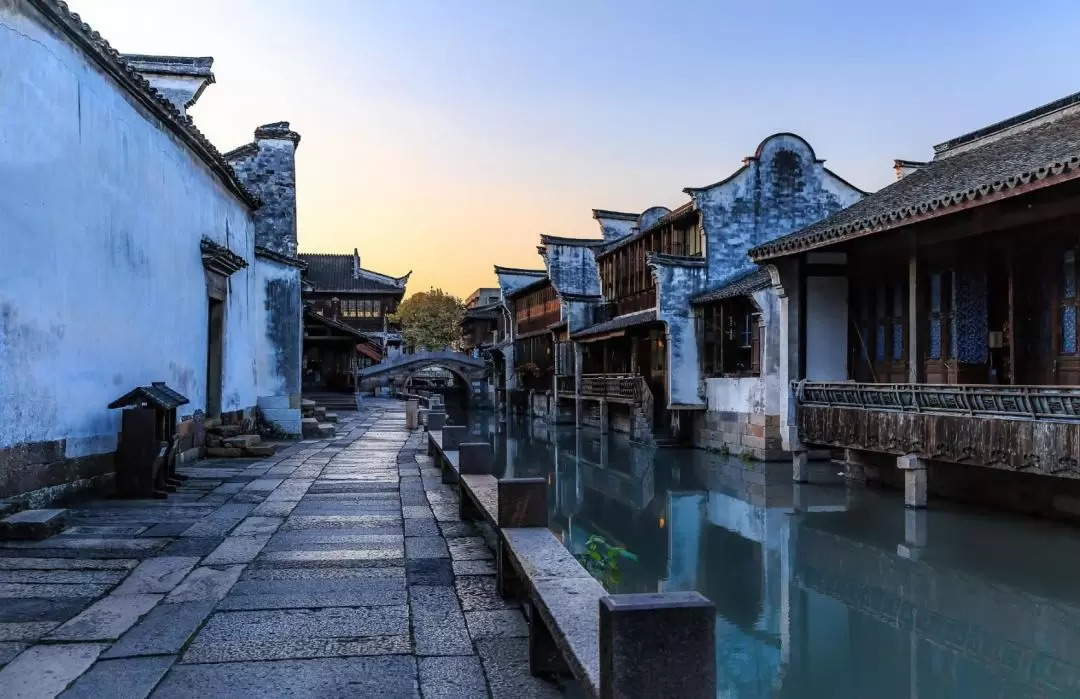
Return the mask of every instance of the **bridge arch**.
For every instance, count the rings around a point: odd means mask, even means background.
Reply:
[[[442,351],[397,355],[375,365],[360,370],[361,389],[372,389],[376,387],[396,385],[402,387],[423,370],[432,367],[440,367],[450,372],[463,386],[466,400],[474,407],[485,407],[489,402],[486,387],[487,368],[482,360],[460,352]]]

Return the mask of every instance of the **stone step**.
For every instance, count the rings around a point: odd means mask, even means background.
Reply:
[[[324,416],[325,422],[332,423],[336,423],[340,420],[337,414],[332,412],[327,412]]]
[[[319,421],[313,417],[304,417],[301,421],[301,426],[303,437],[315,437],[319,436]]]
[[[314,408],[314,413],[316,417],[322,417],[327,413],[326,407],[319,405]]]
[[[206,458],[241,458],[244,454],[244,449],[237,447],[222,447],[206,447]]]
[[[229,438],[237,436],[241,434],[241,425],[221,425],[206,429],[208,433],[217,435],[223,438]]]
[[[278,444],[260,444],[243,448],[244,456],[262,458],[273,456],[276,452]]]
[[[319,423],[317,426],[318,432],[318,436],[323,437],[330,437],[335,436],[336,430],[333,424],[329,423]]]
[[[65,527],[67,509],[30,509],[11,515],[0,521],[0,538],[7,539],[18,539],[41,540],[56,534]]]
[[[222,440],[222,446],[228,448],[242,448],[258,446],[261,440],[258,434],[245,434],[226,438]]]

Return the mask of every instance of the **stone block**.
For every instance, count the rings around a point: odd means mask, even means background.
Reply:
[[[67,509],[31,509],[13,514],[0,521],[0,538],[7,539],[41,540],[56,534],[64,528],[67,514]]]
[[[793,466],[792,464],[792,481],[798,483],[805,483],[809,481],[809,464],[808,453],[805,451],[796,451],[792,453]]]
[[[758,437],[747,434],[744,434],[741,439],[741,443],[745,448],[763,450],[766,448],[766,440],[762,437]]]
[[[478,474],[483,475],[492,473],[493,465],[493,452],[491,444],[487,442],[467,442],[459,445],[459,474]]]
[[[260,445],[261,440],[258,434],[245,434],[232,437],[224,438],[221,445],[228,448],[241,448]]]
[[[440,430],[444,427],[446,420],[446,413],[442,411],[430,410],[427,416],[427,427],[429,431],[436,431]]]
[[[546,527],[548,523],[547,492],[547,483],[545,478],[516,478],[499,480],[497,493],[498,505],[498,524],[499,528],[520,527]]]
[[[442,447],[444,451],[456,451],[462,442],[468,441],[469,437],[469,431],[467,427],[461,426],[446,425],[442,429]]]
[[[599,602],[600,648],[600,695],[603,699],[668,696],[683,699],[716,699],[715,605],[696,591],[605,596]]]
[[[210,428],[206,431],[210,434],[214,434],[224,439],[234,437],[240,435],[241,431],[241,426],[234,424],[227,425],[222,425]]]
[[[336,429],[332,423],[319,423],[317,426],[317,436],[322,437],[332,437],[336,434]]]
[[[259,445],[245,447],[243,450],[244,455],[250,457],[263,458],[273,456],[277,450],[277,444],[261,444]]]
[[[243,449],[239,448],[215,447],[208,447],[206,450],[206,454],[207,458],[239,458],[243,456]]]
[[[327,412],[324,416],[325,422],[333,423],[337,423],[339,420],[339,416],[335,413],[331,412]]]
[[[763,438],[765,437],[765,425],[758,425],[751,422],[747,426],[745,434],[752,437]]]
[[[301,421],[301,425],[302,435],[305,437],[318,437],[319,421],[313,417],[304,417]]]

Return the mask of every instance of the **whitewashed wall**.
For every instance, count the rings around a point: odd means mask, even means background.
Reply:
[[[68,457],[113,450],[119,425],[118,412],[105,409],[109,402],[134,386],[162,379],[192,400],[180,414],[204,408],[207,349],[207,297],[199,247],[200,237],[207,236],[252,262],[253,234],[250,212],[200,161],[64,39],[47,29],[25,2],[0,2],[0,266],[0,446],[68,437]],[[250,267],[230,277],[224,352],[222,409],[226,411],[254,406],[256,377],[252,307],[253,274]]]
[[[806,282],[806,379],[822,381],[845,381],[848,377],[847,359],[848,293],[848,280],[844,277],[807,277]]]

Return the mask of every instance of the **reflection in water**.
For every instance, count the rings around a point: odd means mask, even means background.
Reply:
[[[737,698],[779,697],[828,699],[1080,697],[1080,532],[1010,516],[938,506],[922,513],[904,509],[901,495],[857,488],[792,485],[789,465],[748,463],[695,450],[659,450],[630,444],[624,437],[562,427],[498,422],[487,415],[455,416],[493,443],[499,476],[541,476],[549,480],[550,529],[575,553],[583,551],[590,535],[597,534],[628,551],[615,592],[697,590],[717,604],[718,696]]]

